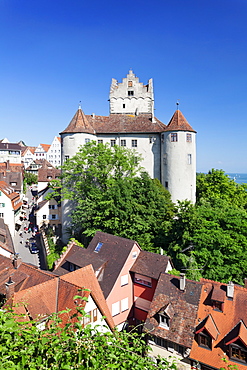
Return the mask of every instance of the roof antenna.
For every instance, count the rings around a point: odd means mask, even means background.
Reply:
[[[176,103],[177,107],[177,111],[178,109],[178,107],[180,103],[179,104],[179,100],[178,99]]]

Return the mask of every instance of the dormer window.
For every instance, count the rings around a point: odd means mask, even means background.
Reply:
[[[96,246],[94,250],[97,254],[100,250],[103,244],[102,242],[99,242]]]
[[[246,363],[247,361],[247,348],[242,344],[240,340],[239,340],[233,344],[232,343],[229,347],[229,356],[231,359]]]
[[[164,312],[163,313],[159,313],[159,326],[168,330],[169,330],[170,326],[170,319],[168,315]]]
[[[205,331],[198,333],[198,345],[202,347],[209,348],[207,349],[212,349],[212,339]]]
[[[212,303],[213,309],[217,311],[223,312],[223,302],[215,301],[213,299]]]

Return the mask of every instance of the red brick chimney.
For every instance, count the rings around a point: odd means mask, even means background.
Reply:
[[[13,282],[10,275],[8,282],[5,283],[6,289],[6,297],[7,301],[12,295],[13,297],[14,291],[15,284],[14,281]]]

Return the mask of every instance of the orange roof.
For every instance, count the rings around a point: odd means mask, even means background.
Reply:
[[[232,339],[227,342],[226,341],[226,345],[233,343],[239,339],[242,341],[245,346],[247,346],[247,329],[243,322],[241,320],[238,326],[237,324],[237,330],[238,330],[236,334]]]
[[[247,302],[247,289],[234,284],[234,292],[233,299],[229,299],[226,294],[227,290],[227,284],[217,282],[204,279],[200,281],[204,283],[201,294],[197,318],[197,327],[206,329],[213,339],[212,342],[212,349],[211,351],[198,345],[196,340],[193,341],[190,358],[194,360],[215,368],[219,368],[223,367],[222,358],[227,358],[229,365],[236,365],[236,363],[228,359],[227,344],[240,338],[247,347],[247,330],[245,324],[240,327],[238,332],[236,329],[239,322],[247,323],[247,310],[245,309]],[[212,293],[217,291],[216,296],[219,297],[218,290],[222,290],[224,297],[222,311],[214,309],[212,302]],[[239,370],[246,370],[246,365],[242,365],[241,363],[237,363],[237,366]],[[205,325],[199,326],[205,319]],[[220,293],[220,298],[222,301],[222,293]],[[196,332],[199,333],[199,328]]]
[[[89,124],[87,119],[84,113],[80,107],[75,114],[67,128],[62,132],[84,132],[88,133],[95,134],[95,131],[93,127]]]
[[[51,280],[49,280],[18,292],[14,293],[12,299],[7,302],[6,305],[11,305],[15,312],[17,306],[23,306],[25,310],[21,309],[23,313],[28,312],[33,319],[37,319],[49,316],[53,313],[57,313],[67,308],[71,309],[70,315],[65,314],[61,314],[62,325],[65,325],[68,321],[70,316],[77,312],[76,309],[78,302],[74,300],[74,296],[79,294],[80,296],[89,297],[90,294],[101,312],[102,316],[106,316],[106,320],[110,328],[113,329],[114,323],[98,282],[91,265],[85,267],[69,273],[61,277],[55,277]],[[83,308],[86,304],[86,301],[82,300],[80,303]],[[78,293],[78,289],[83,289],[82,292]],[[84,287],[86,290],[83,292]],[[24,318],[29,319],[29,317]]]
[[[46,152],[49,150],[50,146],[51,145],[45,144],[40,144],[45,151]]]
[[[180,110],[176,110],[170,121],[165,130],[166,131],[187,131],[196,132],[189,124]]]
[[[206,319],[205,321],[204,319],[203,325],[201,325],[200,329],[198,329],[195,333],[197,334],[201,332],[205,329],[211,337],[215,340],[216,340],[219,333],[219,332],[211,315],[209,315]]]

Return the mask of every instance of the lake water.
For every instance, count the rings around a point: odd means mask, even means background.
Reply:
[[[239,184],[246,183],[247,183],[247,174],[237,173],[227,173],[227,174],[230,178],[235,180],[235,182]]]

